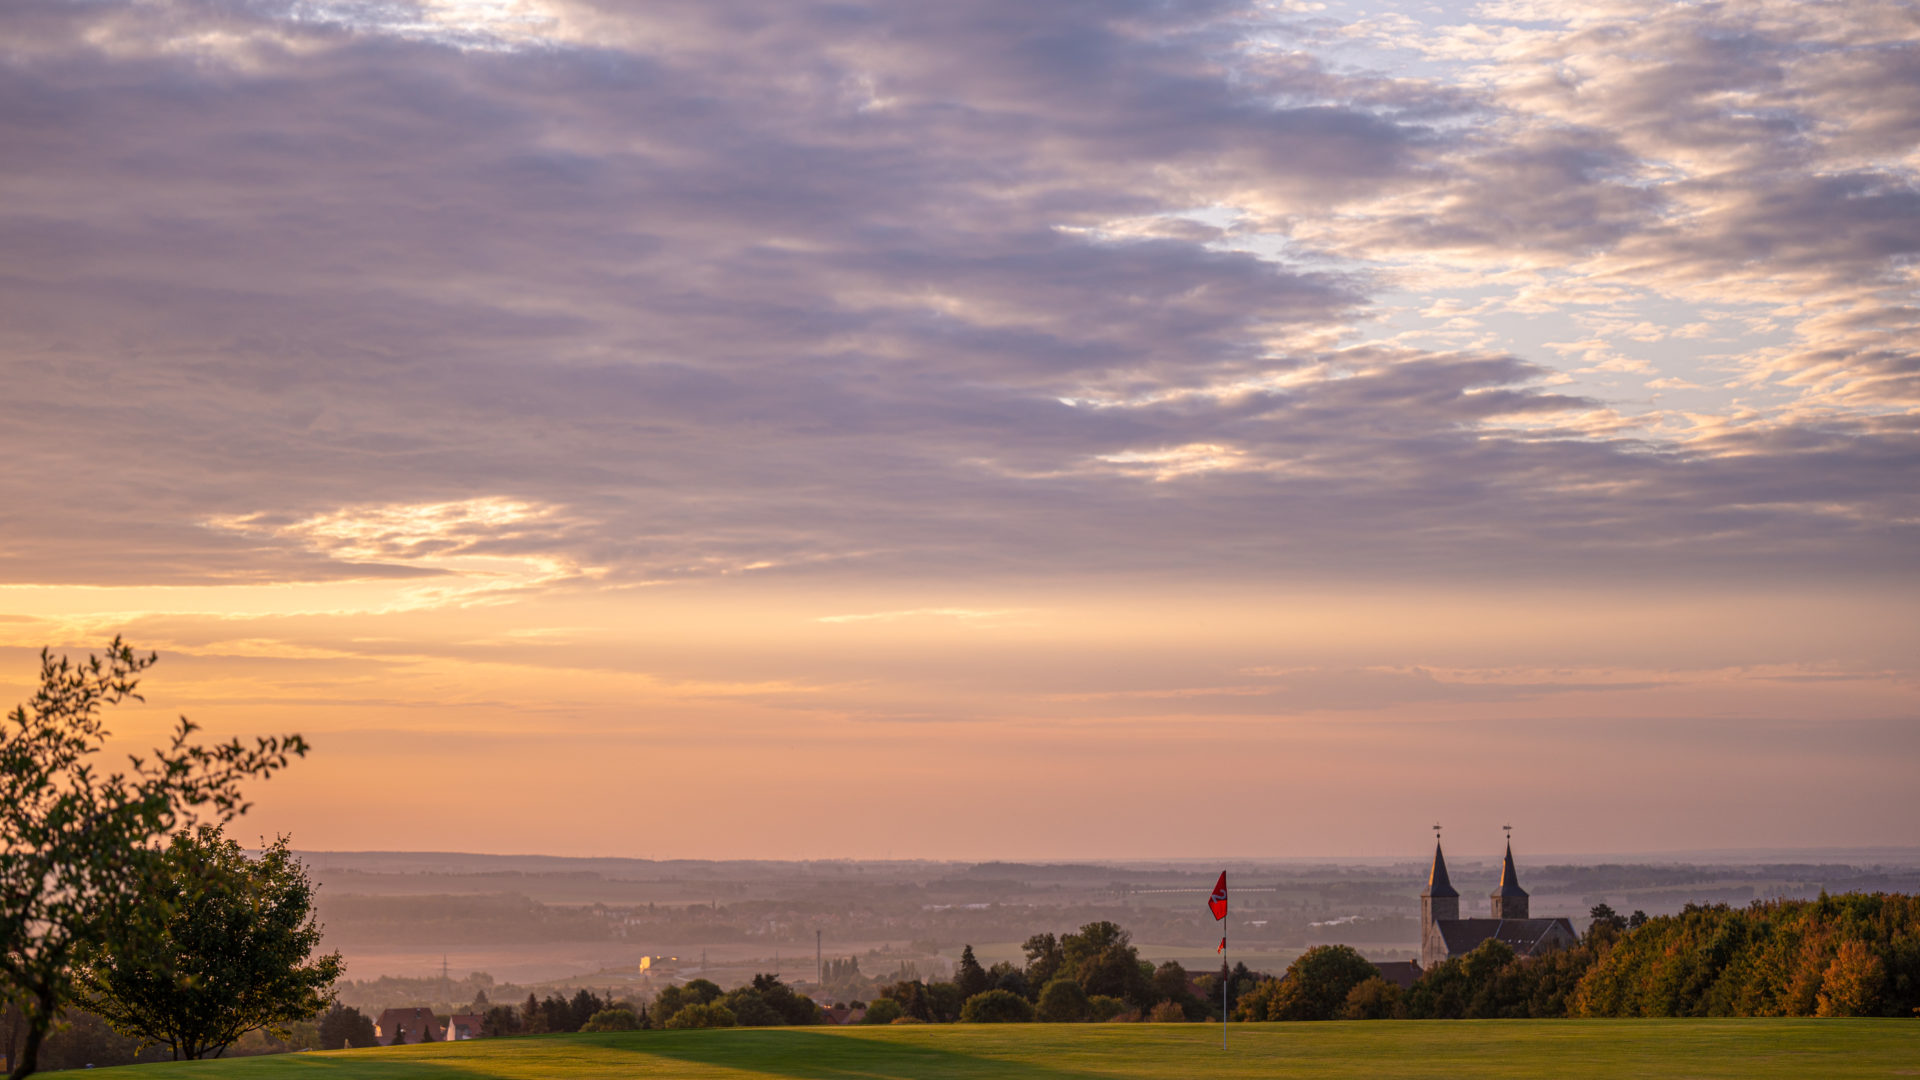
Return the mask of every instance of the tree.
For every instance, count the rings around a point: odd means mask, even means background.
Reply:
[[[404,1028],[401,1024],[396,1024],[392,1037],[388,1045],[396,1046],[406,1044],[406,1033]]]
[[[990,988],[1007,990],[1031,1001],[1034,995],[1024,970],[1016,967],[1010,962],[1001,961],[988,970],[992,981]]]
[[[1036,992],[1050,982],[1060,970],[1066,960],[1060,944],[1055,935],[1050,933],[1031,935],[1022,946],[1026,961],[1025,976],[1030,988]]]
[[[1519,1017],[1528,1016],[1531,987],[1516,963],[1515,950],[1496,939],[1488,939],[1464,956],[1454,956],[1426,970],[1401,999],[1401,1012],[1409,1019],[1447,1019]]]
[[[503,1037],[519,1034],[521,1029],[520,1011],[509,1005],[501,1005],[488,1008],[482,1018],[481,1033],[486,1036]]]
[[[964,1000],[969,1000],[989,989],[993,983],[993,978],[977,960],[970,944],[963,946],[963,952],[954,974],[953,983],[958,989]]]
[[[892,1000],[898,1003],[903,1014],[926,1023],[932,1019],[931,1004],[928,999],[926,985],[917,979],[896,982],[880,989],[880,997],[884,1000]]]
[[[620,1032],[637,1030],[640,1026],[639,1019],[631,1009],[623,1008],[607,1008],[593,1014],[583,1025],[580,1030],[587,1033],[602,1032]]]
[[[1156,1000],[1151,985],[1152,966],[1142,971],[1136,948],[1131,945],[1129,932],[1109,920],[1085,924],[1077,933],[1063,936],[1060,945],[1063,956],[1062,972],[1071,975],[1087,993],[1122,997],[1140,1007],[1148,1007]]]
[[[373,1020],[364,1015],[356,1008],[346,1007],[336,1002],[320,1017],[319,1026],[321,1050],[336,1050],[351,1047],[368,1047],[378,1044]]]
[[[1050,1023],[1077,1022],[1087,1020],[1089,1013],[1088,996],[1082,986],[1072,979],[1062,976],[1051,981],[1041,991],[1035,1013],[1037,1020]]]
[[[566,1033],[575,1031],[572,1012],[566,999],[556,994],[551,994],[540,1001],[539,1006],[541,1017],[541,1030],[545,1032]]]
[[[795,991],[780,980],[777,974],[765,973],[753,976],[751,991],[777,1017],[769,1023],[799,1026],[819,1023],[820,1010],[812,999]],[[740,1023],[745,1026],[749,1022],[742,1016]]]
[[[1611,941],[1628,928],[1628,919],[1614,911],[1611,907],[1603,902],[1593,906],[1590,910],[1591,921],[1586,932],[1586,942],[1591,944]]]
[[[1156,969],[1152,981],[1152,991],[1156,998],[1172,1002],[1183,1010],[1185,1019],[1195,1022],[1209,1018],[1213,1013],[1208,1004],[1195,994],[1191,980],[1184,967],[1175,961],[1166,961]],[[1217,976],[1208,980],[1214,983],[1217,991]]]
[[[652,1022],[658,1027],[667,1027],[676,1013],[689,1005],[711,1003],[723,995],[718,985],[707,979],[694,979],[682,986],[667,986],[656,995],[652,1011]],[[537,1008],[531,995],[529,995],[529,1007]]]
[[[960,1014],[960,1021],[966,1023],[990,1023],[1031,1022],[1035,1015],[1035,1007],[1020,996],[1006,990],[994,989],[981,992],[968,998],[963,1005]]]
[[[1338,1017],[1349,995],[1358,984],[1379,975],[1379,971],[1350,946],[1327,945],[1310,948],[1293,962],[1286,974],[1270,991],[1265,983],[1247,997],[1259,996],[1265,1014],[1246,1018],[1262,1020],[1330,1020]]]
[[[598,996],[583,988],[577,992],[567,1005],[568,1031],[577,1031],[596,1013],[611,1006],[611,1002],[601,1000]]]
[[[664,1026],[670,1029],[719,1028],[736,1026],[736,1018],[729,1009],[717,1002],[690,1004],[677,1011]]]
[[[1824,1017],[1873,1016],[1879,1012],[1881,990],[1885,983],[1885,969],[1881,960],[1860,940],[1849,940],[1841,943],[1823,975],[1821,988],[1817,995],[1816,1016]]]
[[[73,999],[75,960],[116,933],[135,937],[148,930],[153,908],[138,901],[156,875],[161,854],[154,842],[200,821],[223,825],[248,809],[240,794],[241,781],[268,776],[308,750],[299,735],[259,739],[251,749],[238,741],[209,745],[192,742],[197,726],[181,717],[166,745],[130,759],[127,771],[102,772],[94,762],[108,735],[102,713],[106,708],[140,698],[137,677],[158,659],[153,653],[141,658],[116,637],[105,652],[78,664],[42,649],[39,689],[30,701],[13,709],[0,724],[0,992],[19,1006],[26,1032],[10,1075],[16,1080],[37,1071],[40,1046],[59,1012]]]
[[[897,1000],[884,997],[875,1000],[869,1005],[861,1023],[872,1025],[884,1025],[906,1016],[905,1011]]]
[[[723,995],[717,1002],[734,1015],[736,1024],[740,1026],[774,1026],[784,1023],[784,1018],[765,1002],[760,993],[749,987],[742,987]]]
[[[175,1061],[220,1055],[240,1037],[255,1029],[285,1039],[289,1023],[314,1017],[332,1001],[332,986],[343,970],[339,952],[314,957],[322,933],[313,915],[313,884],[283,836],[252,860],[216,826],[201,826],[173,837],[128,929],[79,952],[76,974],[76,1000],[120,1033],[169,1047]]]
[[[1342,1007],[1339,1018],[1349,1020],[1382,1020],[1395,1018],[1401,992],[1398,986],[1379,976],[1374,976],[1356,985],[1349,993]]]
[[[937,1023],[957,1023],[965,1000],[957,986],[951,982],[937,981],[926,985],[925,998],[927,1009],[927,1021]]]

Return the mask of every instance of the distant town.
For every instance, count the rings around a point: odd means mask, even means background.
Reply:
[[[587,991],[608,999],[648,1000],[663,987],[702,978],[730,988],[769,972],[825,1005],[868,999],[889,981],[949,978],[968,943],[983,964],[1021,960],[1020,944],[1038,927],[1065,931],[1101,919],[1126,925],[1143,958],[1203,971],[1218,965],[1201,869],[1180,863],[963,863],[924,861],[705,862],[429,854],[310,852],[327,947],[340,949],[348,964],[339,1000],[374,1017],[390,1009],[427,1007],[444,1019],[466,1012],[478,996],[495,1003]],[[1230,960],[1277,973],[1311,945],[1348,944],[1376,963],[1417,964],[1423,941],[1421,896],[1433,871],[1431,852],[1414,859],[1236,862]],[[1567,920],[1572,933],[1584,932],[1596,905],[1653,916],[1676,913],[1689,904],[1745,905],[1759,899],[1816,897],[1822,892],[1920,892],[1920,851],[1895,849],[1821,859],[1724,857],[1694,861],[1569,862],[1520,860],[1533,917]],[[1464,916],[1487,916],[1503,871],[1500,857],[1455,854],[1445,864]]]

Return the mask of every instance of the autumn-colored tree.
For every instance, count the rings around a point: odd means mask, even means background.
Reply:
[[[1756,902],[1739,910],[1725,905],[1689,905],[1676,915],[1654,917],[1631,929],[1592,963],[1569,1002],[1570,1014],[1589,1016],[1804,1016],[1818,1013],[1911,1016],[1920,999],[1920,896],[1874,893]]]
[[[1886,981],[1884,963],[1861,940],[1849,940],[1841,943],[1824,974],[1821,988],[1817,995],[1816,1015],[1822,1017],[1874,1016],[1879,1012],[1881,992]]]
[[[1395,1018],[1401,992],[1398,986],[1379,976],[1373,976],[1356,985],[1349,993],[1339,1015],[1342,1020],[1382,1020]]]

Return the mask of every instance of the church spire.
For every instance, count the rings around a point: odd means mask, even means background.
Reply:
[[[1509,838],[1507,845],[1499,893],[1503,896],[1517,896],[1524,897],[1528,895],[1518,884],[1517,875]]]
[[[1455,897],[1459,895],[1451,885],[1446,867],[1438,834],[1440,828],[1436,826],[1436,846],[1427,889],[1422,895],[1426,897]]]
[[[1511,848],[1510,829],[1508,825],[1509,835],[1507,841],[1502,876],[1499,886],[1492,895],[1492,915],[1496,918],[1529,918],[1529,894],[1519,886]]]
[[[1460,916],[1460,896],[1450,883],[1440,842],[1440,825],[1434,827],[1436,843],[1427,889],[1420,896],[1421,914],[1421,965],[1428,968],[1449,956],[1443,925],[1457,921]]]

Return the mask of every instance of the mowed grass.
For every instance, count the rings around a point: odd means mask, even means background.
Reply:
[[[1472,1078],[1666,1078],[1743,1080],[1920,1076],[1920,1020],[1668,1020],[1664,1021],[1459,1021],[1233,1025],[1223,1052],[1218,1025],[981,1025],[675,1031],[532,1037],[205,1062],[166,1063],[114,1070],[117,1075],[168,1080],[323,1080],[330,1077],[405,1080],[664,1078],[855,1080],[937,1080],[992,1077],[1080,1080],[1100,1078]]]

